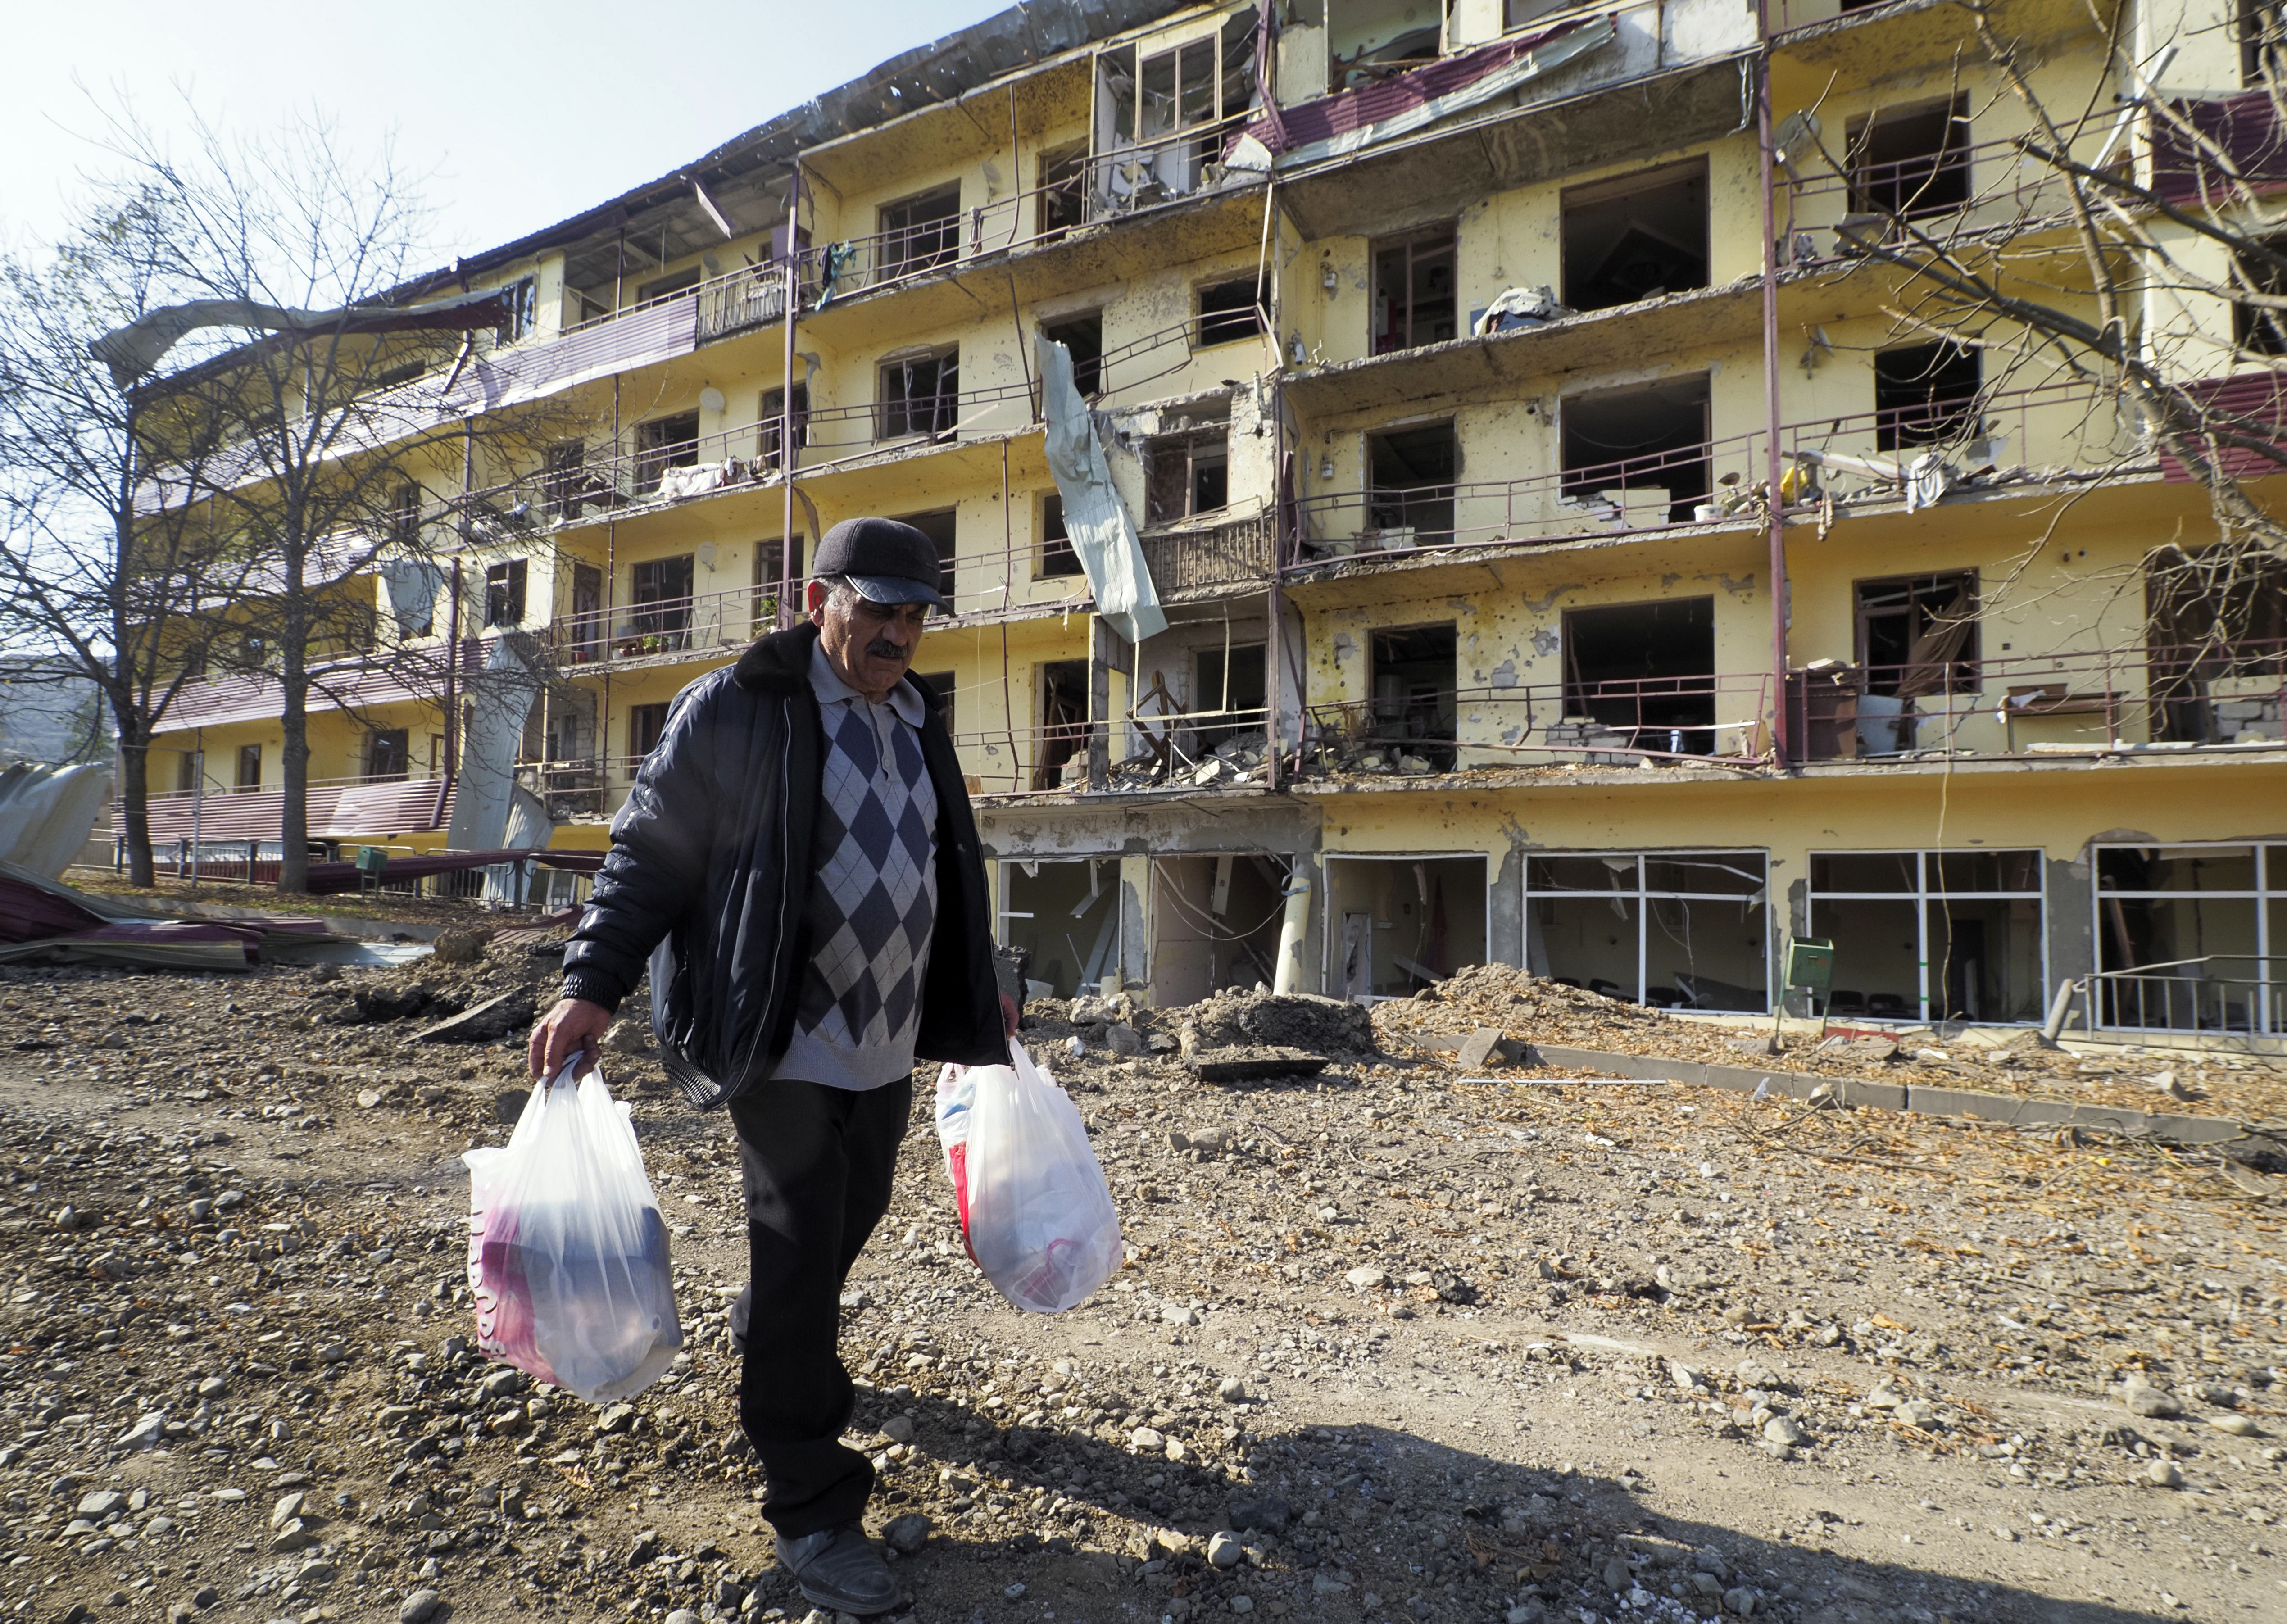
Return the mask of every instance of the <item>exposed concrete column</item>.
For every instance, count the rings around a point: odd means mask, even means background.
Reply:
[[[2053,993],[2058,981],[2085,977],[2097,969],[2097,955],[2093,926],[2093,852],[2086,844],[2070,858],[2052,858],[2044,862],[2044,924],[2047,945],[2047,993]]]
[[[1101,791],[1107,788],[1112,723],[1112,676],[1115,669],[1132,675],[1135,668],[1135,648],[1103,616],[1092,616],[1091,622],[1087,780],[1088,789]]]
[[[1524,849],[1514,838],[1508,852],[1501,855],[1490,888],[1487,915],[1486,963],[1522,967]]]
[[[1147,989],[1144,1002],[1150,1002],[1148,989],[1151,976],[1151,947],[1154,930],[1150,914],[1151,893],[1151,858],[1148,854],[1124,854],[1119,859],[1120,915],[1119,969],[1123,981],[1144,982]]]

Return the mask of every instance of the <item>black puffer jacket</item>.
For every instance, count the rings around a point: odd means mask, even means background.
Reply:
[[[692,683],[674,701],[665,731],[612,827],[613,844],[565,958],[564,994],[615,1009],[651,963],[653,1023],[668,1072],[697,1105],[718,1105],[767,1077],[790,1043],[800,985],[811,954],[807,921],[825,741],[808,670],[818,630],[807,623],[760,639],[734,664]],[[916,1041],[917,1058],[977,1065],[1006,1063],[1007,1040],[992,959],[986,885],[978,837],[957,757],[930,687],[906,676],[927,706],[922,752],[937,793],[937,915]]]

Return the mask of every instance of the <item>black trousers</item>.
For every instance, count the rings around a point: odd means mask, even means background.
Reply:
[[[770,1081],[757,1085],[729,1105],[740,1138],[750,1250],[750,1283],[732,1309],[729,1328],[743,1354],[740,1417],[766,1472],[765,1517],[782,1537],[794,1538],[859,1519],[874,1484],[870,1459],[837,1441],[853,1413],[853,1388],[838,1353],[840,1297],[847,1274],[890,1203],[897,1153],[908,1124],[913,1088],[909,1078],[862,1093],[802,1081]]]

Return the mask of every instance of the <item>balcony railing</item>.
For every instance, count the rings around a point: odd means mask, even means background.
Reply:
[[[1306,772],[1415,774],[1477,766],[1633,764],[1641,759],[1756,761],[1766,750],[1770,685],[1769,675],[1711,675],[1459,689],[1308,706],[1302,759]]]
[[[1158,592],[1165,598],[1198,589],[1268,581],[1274,561],[1274,523],[1270,514],[1266,513],[1219,522],[1165,527],[1143,533],[1140,539],[1147,566]]]
[[[777,628],[778,594],[751,586],[572,613],[556,618],[547,628],[547,641],[559,662],[570,666],[646,659],[740,647]]]
[[[2287,966],[2287,958],[2218,954],[2171,965],[2101,972],[2088,978],[2082,990],[2086,1030],[2147,1034],[2196,1033],[2274,1036],[2287,1032],[2287,980],[2275,978]]]

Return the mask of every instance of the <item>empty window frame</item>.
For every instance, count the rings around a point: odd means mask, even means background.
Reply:
[[[951,264],[959,255],[961,240],[961,194],[957,182],[882,206],[878,214],[877,281],[886,281]]]
[[[1078,576],[1085,574],[1082,562],[1069,539],[1060,493],[1049,493],[1040,498],[1040,544],[1036,575],[1042,578]]]
[[[1194,658],[1192,713],[1220,715],[1222,721],[1199,723],[1191,729],[1186,752],[1194,762],[1202,760],[1227,741],[1252,732],[1261,744],[1267,720],[1267,672],[1264,644],[1255,643],[1199,650]]]
[[[2002,1024],[2037,1022],[2045,1015],[2046,949],[2041,852],[2037,850],[1952,850],[1811,853],[1808,935],[1833,940],[1836,951],[1831,1010],[1834,1017],[1899,1020],[1956,1019]]]
[[[1373,243],[1373,353],[1389,353],[1450,340],[1458,336],[1455,228],[1449,223]]]
[[[1051,241],[1085,222],[1087,216],[1088,149],[1085,141],[1044,151],[1039,157],[1039,186],[1035,213],[1035,232],[1040,238]]]
[[[2100,1028],[2275,1034],[2287,1032],[2287,844],[2100,846],[2095,849],[2094,930],[2102,978],[2093,986],[2095,1022]]]
[[[1064,319],[1041,328],[1043,337],[1065,345],[1072,358],[1074,387],[1082,396],[1092,397],[1103,392],[1104,371],[1102,313],[1090,313]]]
[[[1183,1007],[1225,988],[1246,989],[1276,982],[1278,946],[1289,869],[1286,860],[1257,852],[1153,856],[1151,871],[1151,980],[1155,1003],[1163,1008]]]
[[[1141,976],[1144,966],[1123,966],[1127,888],[1120,883],[1119,858],[1112,856],[1059,860],[1004,860],[1001,866],[999,942],[1026,955],[1028,978],[1047,984],[1058,998],[1096,990],[1105,977]]]
[[[1054,789],[1064,786],[1067,764],[1081,753],[1088,737],[1089,708],[1088,661],[1046,661],[1035,668],[1040,721],[1032,783],[1033,789]]]
[[[565,640],[566,657],[574,662],[583,663],[602,658],[605,627],[603,599],[603,572],[592,565],[574,562],[571,569],[570,622],[554,632]]]
[[[782,387],[763,391],[759,398],[757,455],[765,466],[775,468],[783,466],[782,442],[787,438],[789,428],[786,389]],[[794,384],[790,428],[791,442],[797,453],[808,446],[810,404],[807,384]]]
[[[524,624],[526,603],[527,560],[517,558],[487,566],[486,581],[485,624],[487,628],[512,628]]]
[[[585,446],[581,440],[566,440],[548,447],[543,455],[542,500],[549,511],[558,519],[574,519],[581,511],[587,485],[584,463]]]
[[[1714,661],[1714,599],[1709,596],[1568,610],[1562,620],[1562,646],[1565,682],[1564,715],[1584,743],[1598,749],[1629,749],[1671,754],[1713,755],[1718,723]]]
[[[1336,91],[1380,83],[1440,56],[1444,35],[1441,10],[1385,0],[1327,0],[1326,15],[1330,89]]]
[[[1203,348],[1258,337],[1263,332],[1262,313],[1268,304],[1267,288],[1253,277],[1201,286],[1198,290],[1198,346]]]
[[[1097,58],[1094,124],[1101,162],[1098,186],[1104,198],[1119,207],[1142,207],[1192,193],[1220,153],[1215,127],[1224,118],[1242,114],[1253,100],[1255,31],[1252,20],[1232,17],[1219,33],[1171,44],[1150,39],[1103,52]]]
[[[956,346],[885,362],[880,368],[879,439],[890,440],[917,435],[942,438],[953,434],[957,427],[959,403],[959,351]]]
[[[1703,373],[1658,383],[1563,397],[1560,405],[1563,495],[1591,506],[1602,522],[1621,527],[1688,521],[1710,489],[1708,463],[1709,376]]]
[[[409,753],[408,729],[372,730],[367,736],[365,753],[365,778],[376,781],[406,780],[409,774]]]
[[[939,701],[939,713],[948,735],[958,735],[955,704],[956,693],[956,674],[950,670],[932,673],[916,673],[918,681],[937,696]]]
[[[1460,453],[1454,423],[1448,421],[1369,433],[1365,440],[1369,485],[1366,517],[1370,529],[1384,546],[1428,546],[1445,544],[1454,540],[1455,488]]]
[[[2148,662],[2156,739],[2207,744],[2238,735],[2250,725],[2275,731],[2279,717],[2276,680],[2287,668],[2287,565],[2260,547],[2220,545],[2191,551],[2173,547],[2159,550],[2147,562]],[[2218,693],[2216,684],[2243,680],[2251,685],[2247,691]]]
[[[1409,995],[1465,965],[1486,962],[1488,860],[1481,853],[1420,853],[1382,857],[1329,854],[1325,862],[1326,880],[1326,984],[1328,994],[1362,1003]]]
[[[261,788],[263,769],[263,747],[258,743],[241,746],[237,753],[235,789],[241,792],[257,790]]]
[[[2243,87],[2253,88],[2272,84],[2287,85],[2287,32],[2283,32],[2283,12],[2277,0],[2237,0],[2241,75]]]
[[[662,701],[631,706],[629,712],[628,729],[629,755],[638,764],[656,749],[662,738],[672,702]]]
[[[1768,855],[1762,851],[1714,851],[1556,852],[1526,859],[1523,958],[1531,973],[1626,1002],[1660,1007],[1759,1013],[1769,1011],[1770,935],[1768,911]]]
[[[1458,643],[1456,624],[1442,623],[1373,631],[1370,639],[1369,741],[1423,760],[1436,771],[1449,770],[1454,763],[1457,725]]]
[[[1851,209],[1854,213],[1905,219],[1960,210],[1969,200],[1970,166],[1967,150],[1970,132],[1966,95],[1947,100],[1880,112],[1849,123],[1847,155],[1851,172]]]
[[[634,655],[677,651],[686,647],[692,619],[694,555],[685,554],[639,562],[631,566],[631,599],[634,608],[628,626],[635,646],[622,651]]]
[[[1194,517],[1220,511],[1228,505],[1228,430],[1221,426],[1153,437],[1145,443],[1146,526],[1179,523]]]
[[[939,591],[949,606],[954,603],[955,593],[955,564],[957,553],[957,510],[947,508],[922,512],[896,515],[898,520],[922,531],[935,545],[940,566]]]
[[[419,543],[422,524],[423,488],[417,482],[401,479],[391,490],[386,511],[386,523],[390,539],[398,544],[410,546]]]
[[[1709,285],[1709,189],[1705,160],[1697,159],[1613,180],[1567,189],[1560,202],[1564,303],[1579,311],[1608,308]]]
[[[797,532],[793,552],[791,582],[787,578],[783,543],[776,537],[756,543],[752,566],[754,594],[751,610],[756,635],[761,635],[776,625],[778,605],[782,593],[788,594],[788,600],[798,611],[803,597],[803,537]]]
[[[1913,698],[1976,691],[1980,685],[1977,573],[1954,572],[1938,574],[1863,581],[1854,584],[1856,654],[1864,678],[1857,706],[1859,749],[1869,755],[1898,753],[1916,748]]]
[[[695,466],[699,463],[700,414],[694,410],[639,423],[636,428],[637,452],[636,488],[638,494],[656,493],[666,468]]]
[[[1873,365],[1877,448],[1885,452],[1966,439],[1976,431],[1982,377],[1981,351],[1948,339],[1877,352]]]

